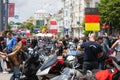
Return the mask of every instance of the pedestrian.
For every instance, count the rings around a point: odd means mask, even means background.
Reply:
[[[11,69],[12,67],[13,73],[13,74],[10,79],[11,80],[20,80],[20,65],[22,64],[21,59],[23,58],[19,58],[20,56],[25,54],[23,50],[24,49],[26,44],[26,40],[21,39],[23,40],[19,41],[17,45],[13,48],[11,53],[5,55],[6,57],[7,60],[8,58],[7,63],[9,63],[10,67]],[[5,54],[5,53],[4,52],[4,54]]]
[[[69,41],[69,35],[65,35],[62,41],[64,45],[64,49],[68,49]]]
[[[31,47],[34,48],[35,48],[36,45],[37,47],[38,42],[36,38],[33,36],[31,38]]]
[[[102,47],[103,55],[100,59],[99,57],[99,69],[105,69],[105,68],[104,65],[105,67],[105,62],[106,60],[109,56],[109,49],[104,41],[105,37],[104,39],[103,36],[98,36],[97,39],[97,43],[99,43]]]
[[[98,58],[102,56],[103,52],[102,54],[102,49],[101,45],[96,42],[96,37],[94,33],[91,33],[89,36],[89,41],[88,42],[84,42],[84,43],[80,45],[79,49],[84,51],[83,58],[83,69],[85,75],[87,71],[87,70],[98,69],[99,69],[99,64],[98,60],[100,60]]]
[[[2,51],[5,47],[5,31],[2,31],[0,35],[0,51]]]
[[[12,52],[12,49],[16,46],[17,42],[16,38],[13,36],[11,32],[7,32],[6,35],[6,45],[4,49],[3,48],[3,52],[8,54]],[[10,69],[10,65],[7,64],[7,68],[6,71],[11,72],[12,72],[11,67]]]
[[[6,46],[4,50],[3,48],[3,52],[5,52],[9,54],[11,51],[12,53],[12,49],[16,46],[17,42],[16,38],[13,36],[11,32],[7,32],[6,36],[7,36],[6,42]]]
[[[116,55],[120,55],[120,36],[119,34],[119,39],[113,43],[112,47],[111,45],[111,50],[116,53],[114,54]]]
[[[5,47],[5,31],[2,31],[0,35],[0,51],[2,51]],[[0,58],[0,72],[3,71],[4,65],[3,67],[4,64],[4,62],[3,58]]]
[[[62,41],[58,41],[57,48],[58,52],[57,50],[57,56],[62,56],[63,55],[64,47],[63,42]]]

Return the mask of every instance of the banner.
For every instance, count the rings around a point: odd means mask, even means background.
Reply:
[[[8,6],[8,17],[14,17],[15,4],[16,3],[9,3]]]

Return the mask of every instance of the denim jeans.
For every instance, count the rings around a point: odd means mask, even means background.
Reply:
[[[20,70],[19,66],[14,66],[13,69],[13,75],[12,75],[10,80],[20,80]]]
[[[4,63],[5,63],[3,59],[1,57],[0,59],[0,67],[4,72],[5,70]]]
[[[0,73],[2,70],[1,61],[0,64]]]
[[[83,69],[85,75],[87,71],[88,70],[99,69],[99,63],[96,61],[92,62],[83,62]]]

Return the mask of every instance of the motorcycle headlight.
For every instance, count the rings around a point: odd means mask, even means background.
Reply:
[[[73,67],[76,62],[75,63],[76,59],[75,61],[75,56],[68,56],[66,60],[66,65],[71,68]]]

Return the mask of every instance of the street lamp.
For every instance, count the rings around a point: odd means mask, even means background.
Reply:
[[[5,11],[6,9],[5,14],[5,30],[9,29],[8,28],[8,8],[9,0],[5,0],[5,5],[6,3],[5,8],[6,8]]]
[[[0,33],[2,31],[3,23],[3,0],[0,0]]]

